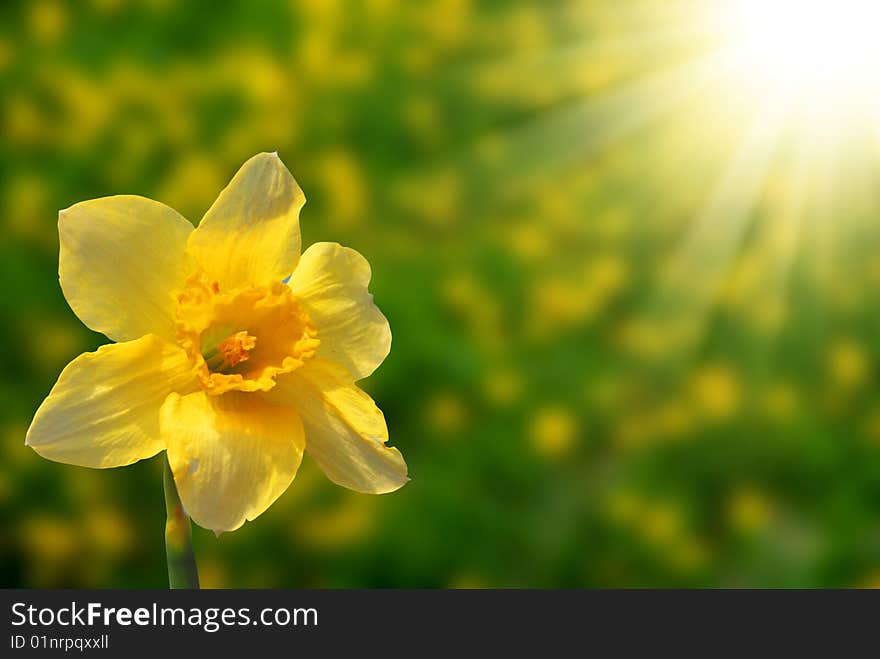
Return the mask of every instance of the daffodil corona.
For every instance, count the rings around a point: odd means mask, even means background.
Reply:
[[[182,504],[195,523],[218,532],[233,530],[265,511],[292,482],[305,449],[333,482],[359,492],[386,493],[407,482],[405,462],[397,449],[386,446],[388,432],[382,412],[354,382],[371,374],[390,352],[391,328],[369,294],[370,266],[358,252],[333,243],[315,243],[300,256],[299,213],[305,202],[304,194],[276,154],[263,153],[245,163],[195,228],[172,208],[138,196],[117,196],[82,202],[60,213],[60,283],[71,308],[87,326],[116,342],[75,358],[64,370],[33,419],[25,442],[43,457],[60,462],[98,468],[124,466],[165,450]]]

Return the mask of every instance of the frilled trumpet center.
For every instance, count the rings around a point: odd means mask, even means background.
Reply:
[[[223,292],[218,285],[200,273],[191,277],[178,297],[177,316],[177,339],[193,362],[206,393],[217,395],[233,390],[250,392],[271,390],[278,375],[293,371],[314,355],[319,343],[316,329],[305,311],[286,285],[276,282],[268,286],[247,285]]]

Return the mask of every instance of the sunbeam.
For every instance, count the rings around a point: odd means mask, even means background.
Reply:
[[[705,329],[739,249],[778,146],[780,124],[785,114],[785,104],[779,97],[770,98],[744,137],[742,143],[727,165],[714,190],[710,193],[703,209],[688,229],[679,246],[669,257],[667,273],[647,311],[660,317],[689,318],[688,339],[685,343],[682,358],[691,353],[705,334]]]

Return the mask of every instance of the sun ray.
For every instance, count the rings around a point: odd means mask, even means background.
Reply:
[[[779,142],[779,129],[787,112],[783,98],[775,97],[768,100],[750,128],[737,152],[727,166],[713,192],[674,252],[670,256],[657,293],[648,304],[648,313],[663,318],[687,318],[691,324],[684,356],[698,347],[727,275],[746,231]]]
[[[604,147],[618,142],[662,117],[670,114],[718,78],[718,64],[723,55],[714,53],[611,89],[597,96],[570,102],[505,135],[506,158],[498,164],[512,168],[501,179],[553,177],[562,168],[586,160]]]

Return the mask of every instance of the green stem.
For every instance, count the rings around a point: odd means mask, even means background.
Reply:
[[[192,543],[191,523],[181,504],[167,457],[165,457],[163,482],[167,515],[165,534],[166,551],[169,580],[170,589],[199,589],[199,584],[197,568]]]

